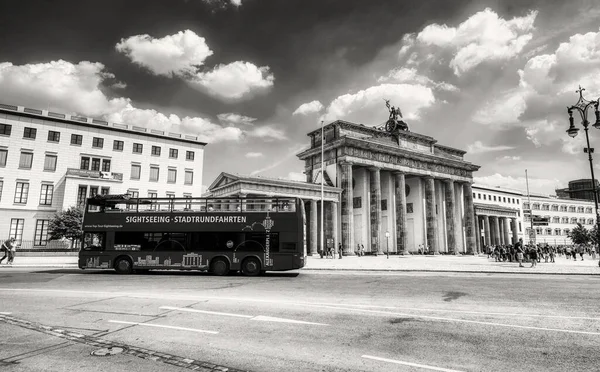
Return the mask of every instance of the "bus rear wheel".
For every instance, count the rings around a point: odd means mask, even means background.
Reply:
[[[257,258],[253,257],[248,257],[250,258],[245,259],[242,264],[242,273],[247,276],[258,276],[261,272],[261,266],[260,262]]]
[[[132,264],[129,258],[122,257],[117,259],[114,266],[117,273],[122,274],[131,274],[133,270],[132,268]]]
[[[210,271],[215,275],[219,276],[223,276],[228,274],[229,272],[229,265],[227,261],[225,259],[221,258],[215,258],[211,263]]]

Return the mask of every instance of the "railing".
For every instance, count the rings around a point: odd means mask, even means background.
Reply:
[[[97,171],[93,170],[89,170],[73,168],[68,168],[66,175],[73,175],[83,177],[95,178],[110,179],[122,181],[123,179],[123,173],[107,172]]]
[[[242,198],[238,199],[228,198],[131,198],[119,200],[109,200],[101,201],[88,199],[88,212],[93,213],[110,213],[127,212],[132,213],[163,212],[262,212],[296,212],[296,199],[292,198],[263,198],[259,199],[251,198]]]
[[[50,240],[42,243],[41,245],[39,241],[29,240],[16,241],[17,245],[17,255],[19,251],[20,252],[50,251],[61,252],[74,251],[78,251],[80,247],[80,241],[76,239],[71,248],[71,240]],[[0,241],[2,242],[6,241],[8,238],[7,236]]]

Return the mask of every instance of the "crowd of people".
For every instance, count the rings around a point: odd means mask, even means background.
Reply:
[[[540,244],[524,244],[521,238],[517,243],[508,245],[486,246],[485,248],[488,258],[492,258],[497,262],[518,262],[520,267],[524,267],[522,263],[531,263],[531,267],[534,267],[543,260],[546,263],[555,263],[555,257],[564,255],[566,259],[571,259],[575,261],[579,260],[583,261],[586,254],[595,260],[597,252],[594,247],[587,245],[581,245],[553,246],[546,243]]]

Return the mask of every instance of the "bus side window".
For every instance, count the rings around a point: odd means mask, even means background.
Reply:
[[[83,248],[84,250],[99,251],[104,250],[105,246],[105,233],[84,233],[84,243]]]

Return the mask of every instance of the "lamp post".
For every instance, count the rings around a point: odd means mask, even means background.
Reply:
[[[390,235],[389,231],[386,231],[385,235],[386,237],[386,251],[387,259],[389,259],[389,239]]]
[[[597,233],[600,232],[600,218],[598,210],[598,197],[592,161],[592,154],[594,150],[590,145],[588,131],[589,124],[588,117],[588,109],[593,106],[595,114],[596,120],[593,125],[596,129],[600,129],[600,113],[599,111],[600,99],[589,101],[583,97],[583,90],[586,90],[580,86],[576,92],[580,95],[578,102],[572,106],[566,108],[569,115],[569,129],[566,131],[569,136],[573,138],[577,136],[579,129],[575,127],[574,123],[573,112],[575,109],[580,114],[585,132],[587,147],[583,149],[588,155],[592,180],[592,187],[594,198],[596,218],[596,225]]]

